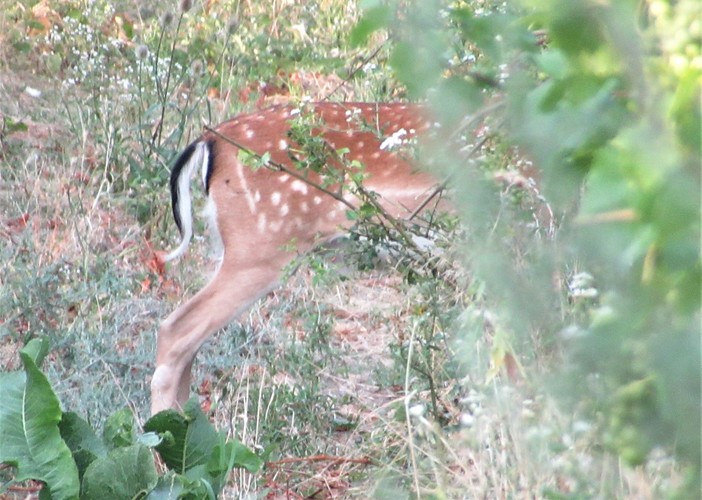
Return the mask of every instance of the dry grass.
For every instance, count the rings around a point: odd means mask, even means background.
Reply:
[[[498,356],[499,328],[489,321],[492,305],[458,287],[452,300],[438,305],[438,309],[466,308],[447,329],[443,350],[423,348],[419,339],[427,333],[420,308],[427,291],[390,266],[363,272],[352,270],[320,280],[304,265],[283,288],[258,303],[244,321],[217,335],[199,354],[195,383],[204,406],[209,406],[217,426],[260,452],[266,451],[269,464],[259,476],[236,471],[224,498],[410,498],[610,498],[655,499],[671,491],[679,481],[674,464],[663,452],[645,467],[629,469],[604,450],[590,424],[562,411],[545,387],[550,367],[538,360],[558,358],[558,354],[536,345],[537,360],[517,357],[524,367],[516,378],[510,368],[493,365],[508,358]],[[120,148],[135,147],[130,138],[115,142],[99,125],[112,118],[116,129],[132,127],[133,117],[108,114],[98,119],[81,97],[66,92],[58,79],[34,74],[32,58],[12,71],[7,48],[0,51],[0,116],[24,121],[29,130],[5,136],[0,144],[0,235],[3,239],[0,312],[0,369],[16,369],[16,351],[29,336],[48,335],[56,346],[48,368],[65,407],[97,420],[126,404],[145,416],[156,323],[202,283],[207,251],[195,244],[189,257],[161,277],[152,260],[152,250],[165,247],[166,190],[151,201],[155,188],[145,193],[122,187],[128,172]],[[436,357],[434,394],[427,387],[427,375],[416,370],[409,355]],[[272,38],[280,35],[284,3],[275,1],[266,33]],[[154,205],[154,217],[145,223],[134,211],[134,199]],[[349,8],[347,2],[321,1],[322,18]],[[217,114],[230,108],[229,97],[222,92],[212,100]],[[328,30],[327,38],[333,39],[335,23],[321,20],[316,30]],[[460,282],[473,284],[468,272],[456,266]],[[242,9],[263,9],[269,7],[244,1]],[[350,90],[360,96],[374,95],[365,87]],[[42,91],[38,98],[25,91],[28,86]],[[434,402],[440,410],[440,419],[430,411]]]

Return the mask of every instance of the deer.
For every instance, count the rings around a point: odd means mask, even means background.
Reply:
[[[433,126],[426,108],[419,104],[391,103],[346,103],[316,102],[301,106],[281,105],[239,115],[205,131],[181,153],[172,167],[170,186],[173,216],[180,233],[180,244],[162,259],[167,262],[183,256],[193,235],[192,202],[190,192],[191,177],[200,169],[206,201],[205,215],[220,247],[216,271],[206,286],[172,312],[161,324],[157,333],[156,362],[151,384],[151,414],[167,409],[180,409],[189,397],[192,365],[198,350],[209,337],[238,317],[260,298],[278,286],[285,269],[299,256],[348,231],[354,222],[346,215],[348,210],[369,198],[394,220],[407,218],[423,208],[441,185],[435,176],[421,170],[395,145],[423,137]],[[313,169],[302,169],[299,162],[304,152],[291,132],[292,124],[301,116],[314,118],[308,133],[328,147],[327,165],[342,176],[332,182]],[[355,173],[363,176],[363,191],[342,189],[339,180]]]

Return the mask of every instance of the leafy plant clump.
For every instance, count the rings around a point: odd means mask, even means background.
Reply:
[[[364,41],[378,28],[385,28],[397,38],[389,60],[412,97],[429,99],[442,124],[458,124],[452,136],[477,134],[463,125],[461,117],[481,115],[487,107],[502,117],[497,128],[503,142],[514,146],[540,170],[538,183],[552,215],[553,235],[521,255],[512,237],[514,230],[489,187],[473,181],[462,154],[444,148],[436,153],[454,173],[457,201],[467,227],[474,231],[469,254],[477,276],[485,281],[487,293],[500,304],[500,317],[512,331],[513,343],[526,353],[533,338],[557,348],[563,360],[561,381],[548,383],[573,410],[598,429],[600,442],[632,466],[643,466],[657,450],[665,449],[687,468],[685,493],[700,491],[700,280],[700,82],[699,31],[693,18],[692,2],[615,2],[607,5],[589,1],[553,2],[449,2],[439,1],[371,3],[354,35]],[[554,276],[563,276],[568,287],[552,285]],[[671,27],[678,26],[679,36],[671,42]],[[483,230],[485,220],[497,221]]]
[[[39,368],[48,351],[47,340],[33,339],[19,353],[25,369],[0,374],[0,390],[5,396],[0,412],[0,462],[16,467],[14,481],[37,480],[46,486],[41,492],[41,498],[70,499],[141,498],[216,498],[232,468],[239,467],[256,473],[262,465],[262,459],[238,441],[230,440],[216,431],[194,401],[186,404],[183,415],[171,409],[160,413],[145,422],[142,434],[137,432],[133,415],[129,409],[120,410],[111,415],[105,423],[101,439],[88,422],[75,413],[61,411],[58,399],[46,377]],[[152,450],[157,451],[166,468],[161,474]]]

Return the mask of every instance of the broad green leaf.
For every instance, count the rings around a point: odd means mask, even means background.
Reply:
[[[408,42],[399,42],[395,44],[392,54],[390,57],[390,62],[397,75],[398,78],[404,82],[410,95],[415,96],[421,96],[428,89],[435,85],[439,82],[439,76],[442,69],[441,64],[441,59],[432,55],[432,51],[439,53],[443,50],[439,45],[431,48],[422,47],[422,52],[418,54],[418,48],[416,44]]]
[[[75,413],[71,412],[67,412],[62,415],[61,421],[59,424],[60,433],[71,451],[81,479],[87,468],[94,460],[107,454],[107,449],[104,444],[99,438],[89,424]]]
[[[228,473],[234,467],[243,467],[252,472],[258,471],[262,464],[261,459],[239,442],[225,440],[224,436],[218,433],[202,412],[194,399],[185,404],[184,415],[172,409],[161,412],[151,418],[144,426],[145,431],[159,433],[164,439],[156,448],[168,467],[192,480],[201,480],[210,485],[216,494],[221,489]]]
[[[43,338],[35,338],[30,340],[22,350],[26,354],[27,354],[38,368],[42,363],[49,351],[49,343],[47,339]]]
[[[83,480],[81,498],[87,500],[120,499],[129,499],[146,494],[157,484],[158,478],[154,463],[152,454],[149,448],[140,444],[135,444],[130,446],[116,448],[103,457],[97,459],[87,468]]]
[[[34,359],[42,359],[45,352],[42,341],[31,341],[20,354],[24,367],[24,372],[15,372],[0,374],[0,392],[3,396],[3,403],[0,408],[0,463],[9,463],[17,468],[16,480],[35,479],[46,483],[54,499],[70,499],[77,498],[79,493],[79,479],[78,470],[68,447],[61,437],[58,425],[62,415],[59,402],[47,379],[35,364]]]
[[[702,75],[699,69],[688,69],[681,77],[671,103],[670,109],[671,117],[675,122],[675,129],[681,141],[688,149],[699,157],[699,154],[702,149],[702,113],[700,107],[700,82]]]
[[[32,45],[29,43],[25,41],[17,41],[19,42],[14,42],[12,45],[14,50],[18,51],[17,52],[25,54],[30,52],[32,49]]]
[[[174,439],[170,440],[166,439],[156,448],[168,467],[179,473],[184,473],[190,468],[207,463],[213,450],[219,441],[218,433],[204,415],[195,401],[191,400],[187,402],[184,408],[184,415],[174,410],[167,410],[152,417],[143,427],[146,432],[170,433]]]

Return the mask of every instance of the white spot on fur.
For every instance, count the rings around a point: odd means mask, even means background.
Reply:
[[[279,176],[278,179],[281,183],[287,182],[290,178],[290,175],[286,174],[283,174]]]
[[[256,190],[254,194],[254,202],[256,203],[260,202],[261,198],[261,194],[260,191]]]
[[[278,144],[279,150],[283,151],[287,150],[288,146],[288,144],[285,140],[281,139]]]
[[[247,128],[245,131],[245,135],[247,139],[252,139],[255,135],[255,133],[253,129]]]
[[[257,210],[256,207],[256,203],[254,197],[249,188],[245,172],[244,171],[244,167],[241,162],[237,162],[237,176],[239,179],[239,184],[244,193],[249,209],[252,214],[255,214]]]
[[[283,204],[280,209],[280,214],[283,218],[284,217],[289,214],[289,205],[287,204]]]
[[[320,196],[314,196],[313,201],[314,204],[316,205],[320,205],[322,202],[322,197]]]
[[[257,228],[259,233],[264,233],[266,230],[267,221],[266,216],[264,213],[260,213],[258,217],[257,224]]]
[[[271,202],[274,206],[278,206],[280,204],[281,198],[281,193],[279,192],[274,192],[271,196]]]
[[[308,213],[309,211],[309,205],[308,203],[303,201],[300,206],[302,213]]]
[[[298,192],[304,195],[308,194],[308,185],[304,182],[296,179],[292,182],[290,186],[292,190],[293,191]]]
[[[279,220],[275,222],[271,222],[268,227],[269,230],[274,233],[278,233],[284,225],[284,221],[283,220]]]

